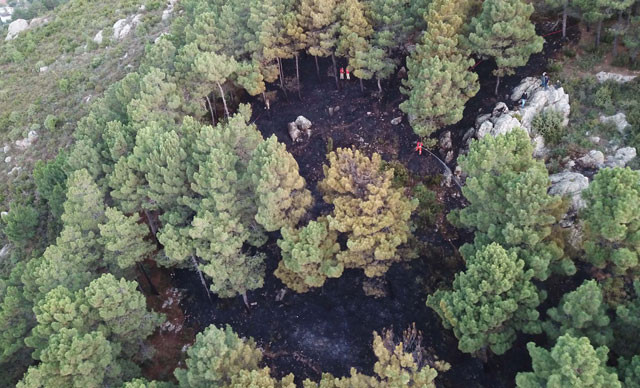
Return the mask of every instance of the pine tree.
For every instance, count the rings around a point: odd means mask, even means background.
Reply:
[[[239,373],[235,374],[231,377],[231,382],[229,385],[225,385],[224,388],[244,388],[248,387],[253,388],[296,388],[293,374],[289,374],[279,381],[275,378],[271,376],[270,368],[266,367],[262,369],[252,370],[240,370]]]
[[[229,148],[222,144],[211,149],[207,160],[200,165],[200,171],[194,174],[193,190],[203,196],[197,214],[192,221],[189,236],[193,239],[197,256],[205,262],[201,269],[212,279],[211,291],[223,297],[231,297],[261,287],[263,283],[264,269],[263,258],[258,255],[251,257],[242,252],[243,243],[249,239],[250,234],[241,217],[242,203],[252,200],[241,195],[238,188],[241,184],[236,169],[238,158]]]
[[[631,18],[627,33],[623,37],[623,42],[629,51],[629,53],[632,63],[637,64],[638,53],[640,52],[640,16],[635,17]]]
[[[197,55],[194,60],[193,70],[194,70],[201,81],[207,82],[218,87],[223,103],[226,117],[229,118],[229,110],[227,104],[223,87],[222,87],[237,69],[238,68],[238,64],[233,57],[229,57],[211,52],[204,52]]]
[[[80,388],[104,386],[107,380],[112,379],[115,383],[119,383],[118,375],[122,372],[114,362],[114,349],[101,332],[96,331],[82,335],[75,329],[69,329],[63,328],[57,333],[51,336],[48,347],[41,354],[42,364],[30,367],[22,380],[17,384],[17,388]]]
[[[623,384],[624,388],[630,388],[635,387],[640,385],[640,356],[635,355],[630,359],[618,358],[618,375]]]
[[[539,314],[536,310],[541,301],[535,286],[531,281],[534,271],[524,269],[525,263],[514,254],[507,251],[498,244],[494,243],[480,249],[470,256],[465,256],[467,268],[465,272],[456,274],[451,292],[440,290],[428,297],[427,305],[436,311],[446,328],[452,328],[459,341],[458,347],[462,352],[471,353],[489,348],[496,354],[503,354],[510,349],[516,337],[517,332],[540,333]]]
[[[320,78],[320,70],[318,62],[318,57],[326,57],[331,56],[333,60],[333,75],[337,83],[336,69],[334,53],[337,43],[337,36],[339,31],[338,16],[338,6],[339,2],[336,0],[300,0],[299,7],[297,15],[299,23],[305,32],[306,42],[306,51],[315,58],[316,69],[318,78]]]
[[[373,30],[369,22],[365,16],[364,5],[360,0],[347,0],[341,4],[340,11],[340,27],[338,40],[336,48],[336,55],[347,58],[351,69],[362,75],[356,56],[358,52],[365,52],[371,48],[367,39],[373,34]],[[360,78],[360,84],[362,90],[362,78]]]
[[[529,19],[534,10],[533,5],[525,3],[521,0],[488,0],[482,3],[482,12],[479,16],[472,19],[470,27],[471,32],[468,38],[471,50],[480,55],[494,57],[498,68],[492,72],[497,78],[495,92],[497,96],[501,76],[513,74],[516,67],[526,65],[530,55],[542,51],[544,39],[536,35],[534,25]]]
[[[411,124],[415,133],[423,137],[427,137],[442,126],[456,123],[461,120],[465,104],[479,89],[476,74],[468,70],[473,64],[464,51],[459,49],[459,36],[464,21],[459,15],[459,2],[436,0],[430,6],[426,18],[429,29],[423,35],[414,52],[407,59],[408,77],[401,92],[408,95],[409,99],[401,104],[400,108],[411,117]]]
[[[121,388],[175,388],[174,384],[170,382],[158,381],[149,381],[143,378],[137,378],[125,383]]]
[[[128,217],[115,208],[107,208],[105,213],[107,220],[105,224],[99,226],[100,229],[101,241],[104,246],[104,259],[109,263],[117,265],[121,269],[128,269],[132,267],[137,263],[144,260],[149,254],[155,250],[154,244],[144,240],[149,233],[147,225],[143,223],[139,223],[139,216],[136,215]]]
[[[339,262],[335,258],[340,249],[337,239],[337,232],[329,230],[325,217],[312,222],[298,230],[284,227],[281,231],[282,237],[277,243],[281,250],[282,259],[274,273],[286,286],[300,293],[306,292],[312,287],[322,287],[327,277],[337,278],[343,274],[343,264]]]
[[[463,193],[470,204],[464,209],[450,213],[449,218],[455,225],[475,230],[474,245],[466,244],[460,250],[469,254],[478,248],[495,241],[507,250],[513,250],[520,259],[524,260],[528,269],[533,269],[535,277],[542,280],[546,279],[552,271],[568,274],[576,273],[573,262],[565,258],[562,249],[553,239],[552,226],[561,219],[563,212],[561,198],[546,194],[549,184],[548,172],[543,162],[535,160],[532,156],[532,146],[528,136],[523,130],[518,129],[504,135],[488,136],[472,143],[468,154],[460,157],[458,161],[463,171],[469,175]]]
[[[533,388],[554,386],[572,388],[592,387],[596,388],[622,388],[617,376],[606,364],[609,350],[605,345],[594,349],[587,337],[575,338],[568,334],[559,338],[554,346],[550,351],[537,347],[532,341],[526,345],[532,360],[532,366],[533,372],[521,372],[516,375],[516,387],[521,388]]]
[[[624,303],[616,307],[616,314],[613,326],[615,343],[614,349],[617,354],[626,357],[631,357],[640,353],[640,344],[637,340],[637,334],[640,329],[640,281],[634,281],[633,286],[634,292],[630,299]]]
[[[67,175],[65,171],[67,164],[67,158],[66,154],[61,152],[54,160],[45,164],[43,161],[38,161],[35,166],[33,172],[34,181],[39,195],[46,200],[51,216],[47,223],[47,225],[50,230],[50,234],[54,239],[58,235],[62,227],[60,218],[63,212],[63,204],[66,198],[66,185]]]
[[[381,159],[380,154],[374,153],[371,159],[356,150],[340,148],[328,155],[329,165],[323,167],[325,178],[318,185],[323,194],[325,202],[334,204],[334,213],[327,217],[330,230],[348,234],[347,250],[339,253],[336,258],[347,268],[362,268],[367,277],[383,276],[392,264],[403,260],[397,253],[398,246],[406,242],[410,235],[409,218],[417,206],[417,201],[408,199],[401,190],[392,187],[393,169],[380,171]]]
[[[582,215],[586,230],[584,247],[586,260],[599,268],[609,268],[616,274],[622,274],[637,267],[640,250],[640,214],[637,210],[637,205],[640,200],[640,173],[627,168],[605,168],[598,172],[589,186],[582,195],[587,204]]]
[[[22,205],[15,202],[11,204],[10,212],[1,218],[4,225],[3,231],[10,242],[20,247],[24,247],[33,242],[33,240],[36,235],[39,222],[38,220],[40,215],[34,207],[27,205]]]
[[[388,331],[383,337],[374,332],[373,350],[378,360],[374,366],[375,376],[370,376],[359,373],[355,368],[351,369],[350,376],[337,378],[328,373],[323,373],[320,382],[316,383],[308,379],[303,382],[304,388],[383,388],[387,387],[402,388],[416,387],[427,388],[435,388],[436,371],[425,364],[418,353],[407,350],[411,345],[403,342],[395,343]]]
[[[143,294],[138,291],[138,283],[124,279],[117,280],[112,274],[106,274],[95,280],[78,295],[79,311],[87,311],[87,322],[97,322],[100,329],[110,341],[119,344],[119,350],[126,361],[139,358],[142,343],[164,320],[164,316],[153,312],[147,311],[146,300]]]
[[[546,4],[547,4],[555,9],[562,8],[562,38],[566,38],[567,19],[570,8],[572,8],[574,1],[572,0],[546,0]]]
[[[257,370],[262,358],[262,354],[252,339],[245,340],[241,338],[227,325],[225,329],[220,329],[212,325],[196,336],[195,342],[187,351],[188,356],[186,361],[187,369],[176,369],[174,373],[181,388],[196,388],[225,387],[231,383],[233,377],[243,370],[248,371]]]
[[[7,362],[17,353],[25,347],[23,340],[35,323],[31,308],[32,306],[24,296],[21,288],[17,285],[9,285],[0,296],[0,363]]]
[[[285,145],[279,142],[273,134],[270,138],[258,145],[247,168],[247,173],[251,179],[254,187],[258,209],[255,218],[258,223],[264,227],[266,231],[276,231],[286,226],[295,227],[312,204],[311,194],[305,187],[305,180],[298,174],[298,164],[291,154],[287,152]]]
[[[591,343],[597,345],[609,345],[613,339],[613,334],[607,312],[607,307],[603,300],[602,293],[598,284],[595,280],[585,281],[585,282],[575,290],[564,295],[560,301],[558,307],[551,308],[546,312],[550,319],[543,323],[543,329],[554,340],[562,335],[569,334],[574,337],[588,337]]]

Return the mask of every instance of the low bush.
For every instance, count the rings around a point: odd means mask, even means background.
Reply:
[[[563,116],[560,112],[553,110],[547,110],[535,116],[532,122],[532,126],[535,131],[543,136],[547,144],[558,144],[564,135],[565,133],[565,129],[563,125]]]

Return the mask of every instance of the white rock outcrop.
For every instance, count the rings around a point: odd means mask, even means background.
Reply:
[[[33,131],[29,131],[28,135],[25,139],[18,140],[15,142],[16,146],[16,148],[20,150],[24,150],[28,148],[37,140],[39,136],[38,136],[37,132],[32,130]]]
[[[624,147],[617,150],[613,156],[607,156],[604,166],[609,167],[625,167],[630,161],[636,157],[637,153],[635,147]]]
[[[93,40],[95,43],[99,45],[103,43],[103,30],[101,30],[94,36]]]
[[[571,199],[571,206],[570,210],[577,211],[585,207],[586,203],[581,196],[582,191],[588,187],[589,181],[587,177],[579,173],[573,172],[561,172],[563,173],[554,174],[549,176],[551,182],[551,186],[549,189],[549,194],[570,197]]]
[[[177,5],[178,0],[168,0],[167,4],[167,8],[163,11],[162,16],[162,21],[165,21],[169,19],[174,11],[175,7],[176,3]]]
[[[142,18],[142,14],[137,14],[132,17],[130,17],[116,21],[113,26],[113,38],[116,40],[122,40],[127,37],[130,33],[137,25],[141,23]]]
[[[568,125],[568,119],[570,112],[569,97],[562,87],[549,86],[546,90],[542,87],[540,79],[529,77],[522,80],[520,84],[515,88],[510,98],[514,101],[518,101],[526,91],[529,97],[524,108],[510,111],[505,103],[500,102],[496,105],[491,114],[483,114],[477,117],[474,128],[465,134],[463,140],[468,145],[472,137],[481,138],[487,135],[495,136],[507,133],[518,127],[523,128],[530,136],[534,145],[534,156],[543,157],[547,155],[548,151],[545,146],[543,137],[532,132],[531,124],[534,117],[542,112],[553,110],[560,112],[563,117],[563,125]]]
[[[625,113],[620,112],[614,115],[608,116],[600,115],[599,119],[601,123],[607,124],[611,124],[615,125],[617,130],[623,135],[626,129],[631,125],[627,122]]]
[[[23,32],[29,28],[29,23],[24,19],[17,19],[9,24],[7,36],[6,35],[5,41],[8,41],[13,39],[17,37],[19,33]]]
[[[595,150],[591,150],[589,153],[576,160],[582,168],[592,169],[601,168],[604,164],[605,160],[605,156],[601,151]]]
[[[624,83],[629,82],[638,77],[634,75],[626,75],[601,71],[596,74],[596,78],[598,82],[602,83],[609,80],[620,83]]]

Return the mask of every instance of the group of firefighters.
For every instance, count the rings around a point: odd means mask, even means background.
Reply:
[[[345,68],[341,67],[340,70],[340,79],[345,79]],[[346,79],[349,80],[350,80],[350,72],[348,68],[346,70]]]

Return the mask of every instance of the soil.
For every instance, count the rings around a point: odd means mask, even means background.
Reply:
[[[230,325],[242,336],[252,336],[265,351],[265,362],[278,377],[294,372],[298,385],[305,378],[318,380],[322,371],[339,376],[348,375],[351,367],[371,375],[376,360],[371,349],[372,333],[390,327],[398,334],[415,322],[424,337],[423,345],[434,355],[452,365],[451,371],[438,374],[437,384],[443,387],[513,387],[517,371],[530,370],[530,360],[524,345],[533,338],[544,344],[544,338],[520,335],[514,347],[503,356],[492,356],[485,362],[457,350],[457,341],[451,331],[444,328],[436,314],[425,305],[426,296],[440,286],[450,284],[454,273],[464,267],[456,249],[471,237],[463,232],[459,236],[441,217],[432,230],[420,231],[419,240],[429,243],[418,258],[392,267],[386,275],[386,296],[379,298],[367,297],[362,290],[363,271],[347,270],[340,279],[329,279],[323,287],[301,295],[286,289],[273,273],[280,258],[276,243],[279,233],[272,234],[263,249],[268,255],[264,288],[249,293],[250,311],[245,308],[241,298],[209,300],[195,271],[176,270],[171,273],[174,285],[184,291],[181,303],[186,327],[199,332],[209,325]],[[357,79],[341,81],[340,90],[336,90],[334,79],[325,76],[317,80],[313,58],[301,56],[302,102],[292,91],[286,99],[280,91],[268,113],[261,101],[252,99],[253,119],[265,138],[274,135],[287,146],[298,162],[301,174],[316,197],[315,215],[330,211],[330,206],[323,203],[315,185],[322,178],[328,143],[333,143],[333,148],[354,146],[368,154],[379,152],[385,160],[398,160],[411,172],[414,181],[423,181],[437,193],[446,213],[462,204],[463,200],[456,186],[446,187],[433,184],[442,173],[442,165],[426,152],[419,156],[414,150],[418,137],[414,134],[398,106],[404,97],[399,91],[400,80],[395,78],[383,84],[384,96],[377,96],[375,82],[365,82],[365,93],[361,92]],[[474,69],[480,75],[481,91],[467,103],[462,122],[439,131],[451,130],[454,147],[457,154],[463,136],[480,112],[490,112],[500,99],[494,95],[495,79],[491,74],[496,64],[491,60],[478,61]],[[563,41],[558,33],[547,35],[544,51],[530,58],[529,63],[501,81],[500,93],[503,97],[526,76],[538,76],[544,71],[548,60],[562,50]],[[313,123],[311,137],[293,145],[287,131],[287,123],[295,120],[298,115],[303,115]],[[538,34],[545,35],[557,30],[553,23],[542,20],[538,24]],[[575,41],[580,37],[578,28],[568,28],[568,40]],[[294,62],[284,61],[286,74],[295,74]],[[326,74],[330,60],[321,60],[322,72]],[[341,107],[332,117],[328,113],[328,108]],[[391,119],[403,117],[399,125],[391,125]]]

